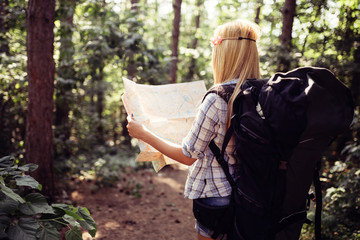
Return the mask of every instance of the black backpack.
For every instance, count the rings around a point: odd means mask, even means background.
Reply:
[[[313,181],[316,189],[316,200],[315,235],[317,240],[321,239],[321,208],[322,202],[319,175],[320,162],[322,153],[337,135],[348,130],[353,118],[354,106],[350,90],[335,77],[331,72],[324,68],[304,67],[285,73],[277,73],[268,80],[248,80],[243,84],[241,93],[236,97],[233,105],[234,113],[223,144],[220,149],[212,140],[209,145],[219,163],[222,167],[232,187],[232,199],[229,206],[215,224],[213,239],[225,232],[228,234],[228,240],[237,239],[245,240],[256,239],[294,240],[299,238],[303,223],[307,221],[307,203],[309,198],[315,198],[308,193]],[[226,146],[233,135],[236,147],[234,154],[237,162],[235,166],[235,178],[231,177],[227,163],[223,158]],[[233,89],[225,89],[232,86],[221,85],[212,89],[208,93],[215,92],[227,101]]]

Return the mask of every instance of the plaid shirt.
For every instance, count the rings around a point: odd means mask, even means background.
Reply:
[[[231,187],[226,178],[225,174],[208,146],[213,138],[215,143],[220,149],[224,140],[224,136],[226,132],[226,122],[227,104],[221,97],[214,93],[209,93],[200,106],[198,112],[191,128],[187,136],[183,139],[182,146],[183,153],[189,157],[198,159],[190,166],[185,188],[184,194],[186,198],[195,199],[209,197],[224,197],[231,194]],[[235,163],[232,153],[234,149],[234,144],[231,139],[225,151],[225,159],[229,164],[230,173],[233,174],[234,170],[232,165]],[[222,84],[236,84],[237,80],[233,80]]]

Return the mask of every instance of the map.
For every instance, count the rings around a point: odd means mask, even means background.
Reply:
[[[198,108],[205,93],[206,89],[204,81],[198,81],[185,83],[181,83],[161,85],[152,85],[138,84],[128,79],[123,78],[125,88],[125,92],[122,97],[123,102],[128,115],[133,115],[135,119],[141,123],[152,132],[156,135],[169,141],[180,144],[190,129]],[[146,143],[139,141],[140,154],[135,161],[152,161],[156,173],[167,164],[175,163],[174,161],[156,150]]]

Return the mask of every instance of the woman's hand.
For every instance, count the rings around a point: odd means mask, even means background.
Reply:
[[[178,144],[173,143],[159,137],[147,129],[140,123],[136,121],[133,117],[128,116],[128,121],[127,128],[130,136],[136,138],[145,142],[149,144],[160,152],[169,157],[179,162],[189,166],[194,163],[197,159],[190,158],[184,155],[182,151],[182,147]]]
[[[131,137],[136,138],[142,140],[142,139],[147,131],[143,125],[137,121],[131,116],[128,117],[128,122],[127,127],[129,134]]]

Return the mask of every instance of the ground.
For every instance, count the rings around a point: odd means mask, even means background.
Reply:
[[[134,171],[128,171],[122,175],[119,181],[115,183],[113,187],[97,188],[92,181],[85,181],[77,182],[76,186],[71,193],[71,198],[74,204],[88,208],[98,227],[98,231],[94,239],[87,233],[83,233],[83,239],[88,240],[92,239],[101,240],[140,240],[144,239],[149,240],[189,240],[196,239],[196,233],[194,229],[194,219],[192,213],[192,201],[184,198],[183,193],[187,170],[185,167],[178,165],[168,165],[162,169],[159,173],[155,173],[152,169],[146,169]]]

